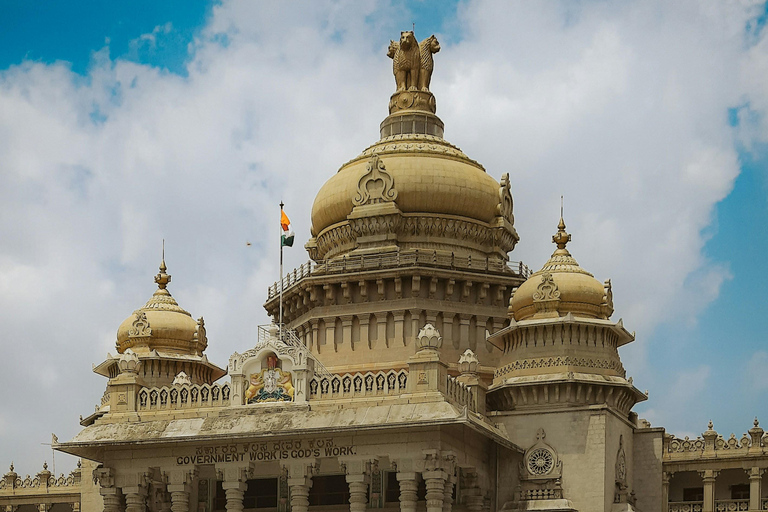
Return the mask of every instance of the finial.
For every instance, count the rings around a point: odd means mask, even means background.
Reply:
[[[80,459],[78,459],[77,464],[77,468],[80,469],[81,469],[82,465],[82,460]]]
[[[711,419],[708,423],[708,429],[711,430],[713,429],[713,423]]]
[[[43,470],[47,471],[48,469],[48,467],[47,462],[44,462],[43,466]]]
[[[565,250],[567,244],[571,239],[571,235],[565,231],[566,226],[563,219],[562,214],[562,205],[561,208],[561,215],[560,220],[558,226],[558,230],[556,234],[552,238],[553,242],[557,245],[557,250]]]
[[[10,472],[13,472],[14,470],[14,466],[13,462],[11,462],[10,467]]]
[[[167,268],[164,259],[164,238],[162,244],[162,256],[161,263],[159,268],[160,272],[154,277],[154,281],[158,284],[159,289],[164,290],[169,282],[171,282],[171,275],[166,273]]]
[[[755,428],[757,428],[759,426],[759,422],[757,417],[756,416],[753,423]]]

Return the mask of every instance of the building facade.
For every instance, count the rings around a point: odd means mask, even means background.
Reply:
[[[116,353],[93,369],[108,380],[100,408],[81,422],[83,430],[68,442],[53,441],[55,449],[81,457],[82,465],[68,477],[51,475],[46,468],[33,478],[21,478],[11,469],[0,481],[0,504],[8,512],[82,512],[353,511],[400,508],[403,512],[498,511],[627,511],[704,512],[768,510],[764,471],[768,464],[768,438],[756,422],[744,437],[725,439],[710,426],[700,439],[679,439],[637,417],[633,405],[648,398],[626,375],[618,350],[636,338],[620,321],[613,321],[613,288],[581,267],[568,248],[571,237],[562,217],[552,238],[556,247],[550,259],[536,272],[508,258],[518,241],[508,174],[496,181],[482,166],[445,140],[429,85],[439,44],[433,35],[419,43],[411,31],[389,45],[396,85],[378,141],[340,168],[317,193],[312,211],[312,236],[305,246],[312,260],[269,288],[265,309],[278,323],[260,327],[256,345],[233,354],[224,369],[207,360],[205,323],[182,308],[167,289],[171,279],[163,260],[155,280],[158,288],[146,304],[132,313],[117,329]]]

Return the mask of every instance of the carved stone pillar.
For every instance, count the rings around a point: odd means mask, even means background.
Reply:
[[[417,476],[416,472],[405,473],[397,472],[397,478],[400,489],[400,508],[401,512],[415,512],[417,503],[417,491],[418,487]]]
[[[190,494],[193,481],[197,474],[196,470],[190,471],[172,471],[169,476],[169,482],[167,489],[171,496],[171,512],[190,512],[189,507]]]
[[[189,489],[185,490],[176,490],[171,492],[171,508],[172,512],[189,512]],[[168,486],[171,487],[178,487],[176,486]]]
[[[71,503],[72,507],[72,511],[75,512],[80,512],[81,508],[81,503],[78,501]]]
[[[716,478],[719,473],[719,470],[705,470],[699,472],[702,477],[703,485],[703,512],[715,512],[714,508],[715,504],[715,484]]]
[[[38,505],[38,512],[48,512],[50,509],[52,505],[50,504],[49,504],[42,503]]]
[[[94,480],[98,481],[99,487],[99,491],[103,500],[104,512],[121,512],[122,500],[122,494],[119,488],[116,488],[114,472],[111,468],[107,468],[99,467],[93,471]]]
[[[755,510],[753,511],[761,510],[761,495],[762,491],[761,487],[762,480],[762,476],[765,470],[758,467],[752,467],[748,472],[749,476],[750,486],[749,510]]]
[[[426,500],[427,512],[442,512],[443,508],[446,478],[446,473],[441,470],[437,470],[433,471],[428,471],[421,473],[426,483]]]
[[[146,504],[147,490],[146,486],[140,486],[123,487],[123,492],[125,496],[126,507],[125,508],[126,512],[146,512],[147,508]]]
[[[669,506],[669,488],[671,473],[666,472],[662,472],[662,494],[661,498],[662,504],[662,512],[668,512]]]
[[[99,490],[103,500],[104,512],[121,512],[122,496],[119,489],[115,487],[111,487],[105,488],[103,487]]]
[[[346,476],[346,480],[348,484],[350,496],[350,512],[364,512],[367,507],[368,501],[368,490],[370,482],[370,460],[364,459],[344,459],[340,461],[345,469]]]
[[[309,462],[296,462],[284,467],[288,474],[287,482],[290,490],[290,496],[291,512],[307,512],[309,505],[308,495],[312,484],[312,476],[317,466],[316,462],[313,461]]]
[[[225,468],[224,473],[224,480],[222,484],[226,497],[226,512],[242,512],[244,507],[243,502],[244,493],[247,488],[247,472],[245,468],[238,468]]]
[[[445,481],[443,502],[442,511],[445,512],[451,512],[453,503],[453,490],[455,485],[454,478],[449,476]]]
[[[288,481],[290,492],[291,512],[307,512],[309,505],[308,495],[312,484],[312,480],[311,477],[305,477],[301,478],[289,478]]]

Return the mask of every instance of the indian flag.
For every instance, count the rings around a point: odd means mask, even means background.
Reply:
[[[290,220],[281,208],[281,220],[280,222],[283,232],[281,236],[281,246],[287,246],[292,247],[294,240],[294,233],[291,228]]]

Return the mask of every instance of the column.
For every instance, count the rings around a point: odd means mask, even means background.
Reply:
[[[405,310],[399,310],[393,311],[394,317],[394,346],[406,346],[407,344],[404,338],[404,318]]]
[[[122,489],[125,496],[126,508],[125,507],[126,512],[146,512],[147,509],[146,504],[147,490],[146,486],[140,485],[135,486],[125,487]]]
[[[171,499],[171,512],[189,512],[189,503],[192,484],[197,475],[197,470],[190,471],[172,471],[169,476],[169,483],[166,490],[170,493]]]
[[[311,477],[301,477],[299,478],[289,478],[288,483],[290,491],[291,512],[307,512],[309,505],[308,496],[312,483]]]
[[[765,469],[757,467],[753,467],[748,471],[750,483],[750,493],[749,510],[753,510],[756,511],[761,510],[761,498],[762,488],[761,490],[762,476],[765,470]]]
[[[103,487],[99,490],[103,500],[104,512],[121,512],[121,506],[122,496],[119,489],[115,487],[109,487],[105,488]]]
[[[50,509],[52,505],[50,504],[46,504],[42,503],[37,506],[39,512],[48,512]]]
[[[288,466],[284,466],[284,470],[287,471],[288,477],[287,481],[290,492],[290,496],[291,512],[307,512],[309,505],[308,497],[310,489],[312,485],[312,476],[318,466],[316,460],[311,460],[306,462],[293,462]]]
[[[368,490],[370,482],[370,473],[371,461],[368,459],[345,459],[339,459],[339,461],[345,472],[350,494],[350,512],[364,512],[367,507],[368,501]]]
[[[406,473],[398,472],[397,477],[400,489],[400,508],[401,512],[416,512],[417,496],[417,491],[418,487],[417,476],[416,472],[410,472]]]
[[[699,472],[702,477],[703,485],[703,512],[715,512],[714,508],[715,504],[715,480],[720,471],[716,470],[705,470]]]
[[[115,476],[113,468],[107,468],[99,467],[93,471],[93,476],[94,480],[98,481],[99,487],[99,492],[103,499],[104,512],[121,512],[122,496],[120,489],[115,484]]]
[[[453,496],[453,490],[455,485],[454,481],[454,477],[450,476],[445,481],[442,509],[443,512],[452,512]]]
[[[672,474],[668,472],[662,472],[662,493],[661,498],[662,512],[668,512],[669,506],[669,490],[670,478]]]
[[[80,512],[81,508],[81,503],[78,501],[71,503],[73,512]]]
[[[426,471],[422,473],[424,479],[426,484],[426,500],[427,512],[442,512],[443,508],[444,495],[445,489],[446,473],[441,470],[436,470],[434,471]]]
[[[242,512],[244,507],[243,502],[244,493],[247,488],[247,468],[224,468],[224,480],[221,487],[224,489],[226,498],[226,512]]]

